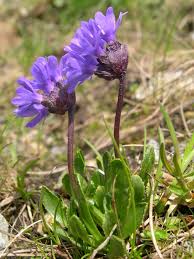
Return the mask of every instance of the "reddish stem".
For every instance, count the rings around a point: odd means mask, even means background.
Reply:
[[[126,80],[126,76],[124,73],[119,80],[119,86],[118,97],[116,110],[114,126],[114,136],[116,143],[119,149],[120,139],[120,126],[121,114],[123,106],[123,102],[125,90]],[[119,157],[117,150],[115,148],[115,157]]]
[[[73,105],[68,111],[68,150],[67,154],[68,164],[68,169],[70,180],[71,185],[73,193],[76,195],[78,190],[78,187],[76,178],[74,172],[73,164],[74,158],[73,145],[74,147],[74,116],[75,106]]]

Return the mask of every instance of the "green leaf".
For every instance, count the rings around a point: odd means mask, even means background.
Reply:
[[[118,237],[113,235],[110,240],[109,250],[108,254],[108,258],[113,259],[125,258],[123,257],[125,256],[127,252],[125,247],[125,243],[124,240],[123,240]]]
[[[176,133],[171,120],[169,115],[168,114],[165,110],[165,109],[161,104],[161,107],[160,108],[165,120],[171,136],[175,151],[175,152],[177,156],[178,160],[180,160],[180,156],[179,145],[176,135]]]
[[[87,189],[88,184],[86,180],[82,175],[78,174],[76,174],[76,175],[79,185],[84,193],[85,193],[86,187]]]
[[[103,164],[105,175],[106,175],[107,170],[108,172],[109,165],[111,161],[111,155],[107,150],[103,155]]]
[[[155,233],[156,240],[167,240],[169,238],[169,234],[168,234],[167,230],[161,230],[163,229],[159,230],[161,229],[157,229],[153,232]],[[150,231],[146,230],[143,232],[143,237],[147,239],[147,238],[151,239],[151,235]]]
[[[144,216],[145,210],[146,202],[142,202],[135,205],[135,216],[134,218],[132,205],[128,208],[126,216],[124,221],[123,221],[121,226],[122,236],[124,239],[128,237],[135,232],[138,227],[139,227],[142,222]]]
[[[52,215],[54,219],[55,215],[56,215],[56,221],[60,223],[63,226],[67,226],[67,223],[65,217],[65,208],[63,203],[59,197],[58,197],[46,187],[44,185],[41,190],[42,202],[44,206],[48,213]]]
[[[186,185],[184,177],[181,171],[180,165],[177,157],[175,153],[173,159],[173,160],[175,168],[174,172],[174,176],[175,176],[178,182],[184,191],[187,192],[188,190],[187,185]]]
[[[95,203],[96,203],[99,209],[103,212],[104,210],[103,205],[105,194],[105,190],[104,186],[98,186],[96,190],[96,192],[94,196]]]
[[[77,199],[78,204],[79,208],[79,212],[80,218],[84,223],[87,229],[91,234],[96,241],[99,242],[103,240],[102,236],[95,223],[91,215],[89,208],[89,202],[86,198],[81,189],[80,190],[79,197],[76,197]]]
[[[135,210],[135,205],[136,204],[132,205],[131,198],[131,190],[129,184],[128,177],[124,168],[123,162],[118,159],[116,159],[111,162],[110,167],[110,172],[112,188],[112,208],[115,214],[118,226],[118,228],[120,231],[120,235],[123,237],[128,237],[131,232],[131,229],[136,230],[136,212],[132,210],[133,206],[132,208],[133,205]],[[131,214],[130,222],[128,219]]]
[[[170,191],[178,196],[183,196],[181,197],[185,196],[186,193],[185,190],[182,188],[183,187],[178,184],[177,180],[175,180],[169,185],[169,189]]]
[[[113,228],[113,227],[116,223],[116,218],[115,213],[111,210],[107,210],[109,209],[105,208],[105,214],[104,221],[102,227],[105,235],[108,236]]]
[[[144,182],[143,182],[141,177],[137,175],[132,175],[132,183],[134,190],[135,202],[136,204],[140,202],[145,199],[145,189]]]
[[[67,231],[61,228],[62,227],[57,225],[55,230],[57,235],[62,239],[70,243],[72,243],[76,248],[76,246],[80,248],[81,248],[78,242],[76,242],[76,241],[71,235],[70,237],[70,233]]]
[[[184,154],[182,160],[181,168],[183,172],[185,171],[189,164],[192,160],[194,157],[194,133],[193,133],[191,138],[189,142],[187,144],[185,148]]]
[[[115,203],[116,208],[118,215],[118,216],[121,221],[122,222],[126,216],[130,201],[130,197],[129,188],[128,179],[122,163],[119,159],[116,159],[111,162],[110,167],[111,180],[111,184],[114,188],[113,193],[113,203]],[[115,201],[114,199],[115,197]]]
[[[164,145],[164,143],[162,143],[160,147],[160,156],[163,163],[163,164],[169,173],[173,175],[174,171],[173,167],[171,166],[167,159],[166,153]]]
[[[70,197],[72,193],[71,189],[71,186],[69,176],[69,174],[65,174],[62,179],[62,182],[64,190]]]
[[[153,147],[149,146],[148,146],[145,152],[145,154],[142,162],[141,169],[139,174],[143,181],[145,185],[146,186],[148,182],[149,175],[151,172],[154,165],[155,158],[154,154],[154,150]]]
[[[131,204],[128,208],[125,220],[122,223],[121,229],[123,238],[126,238],[136,231],[137,227],[142,223],[143,218],[146,204],[146,202],[144,202],[145,198],[145,187],[143,182],[140,176],[136,175],[133,175],[132,178],[132,184],[134,189],[135,207],[135,218],[134,216],[132,212],[133,212],[133,209]]]
[[[106,126],[108,132],[114,145],[114,147],[120,159],[123,166],[123,174],[126,177],[128,186],[128,193],[130,194],[128,198],[128,203],[127,208],[128,208],[130,204],[132,209],[131,212],[133,216],[134,224],[136,227],[136,213],[135,208],[134,191],[132,186],[131,177],[131,172],[128,164],[126,159],[122,156],[120,151],[115,140],[113,135],[106,121],[104,119],[104,122]],[[131,238],[131,244],[133,248],[135,247],[136,237],[136,230],[135,232],[134,230],[133,235]],[[118,228],[120,233],[120,236],[122,236],[119,220],[117,219]],[[128,215],[126,212],[125,216],[125,220],[126,219]],[[113,191],[113,196],[115,192],[116,193],[114,189]],[[124,193],[124,196],[126,196],[126,193]],[[117,178],[114,178],[114,182],[115,180]],[[114,200],[113,198],[113,202],[114,204]],[[114,188],[114,183],[113,186]],[[109,178],[108,176],[107,178]],[[123,206],[125,206],[124,204]],[[113,207],[114,209],[114,206]],[[118,216],[117,217],[118,219]],[[122,227],[122,224],[121,225]]]
[[[179,230],[180,225],[181,221],[181,219],[176,216],[172,217],[174,216],[170,217],[167,217],[166,220],[165,225],[168,230]]]
[[[94,183],[95,189],[100,185],[103,185],[104,183],[104,175],[102,174],[103,172],[99,170],[97,170],[94,172],[93,173],[91,177],[91,181]]]
[[[103,166],[102,159],[101,157],[96,157],[96,161],[97,167],[98,169],[103,170]]]
[[[141,202],[143,203],[138,204],[135,209],[136,209],[136,229],[141,225],[144,217],[145,212],[146,202]],[[130,218],[128,221],[130,222]],[[132,230],[132,228],[130,229]],[[134,232],[130,232],[132,233]],[[131,216],[131,213],[130,214]]]
[[[77,203],[73,197],[72,196],[66,210],[66,214],[65,214],[67,219],[67,223],[71,217],[72,216],[77,213]]]
[[[88,243],[89,245],[90,243],[90,241],[88,233],[84,225],[79,218],[75,215],[73,215],[70,219],[68,223],[68,227],[71,233],[74,237],[75,239],[79,238]]]
[[[83,154],[81,151],[82,150],[77,150],[74,161],[74,164],[75,172],[79,174],[83,175],[85,170],[85,162]]]
[[[91,213],[93,218],[97,225],[98,224],[101,228],[102,226],[102,225],[104,221],[105,216],[104,215],[101,211],[97,208],[96,207],[94,204],[90,204],[89,207]]]

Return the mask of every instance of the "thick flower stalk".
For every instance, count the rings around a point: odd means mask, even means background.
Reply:
[[[108,80],[118,79],[120,83],[118,97],[114,127],[114,136],[117,144],[119,147],[120,116],[123,104],[125,85],[126,80],[125,79],[128,61],[128,55],[126,46],[119,43],[116,39],[116,33],[121,23],[122,19],[123,13],[120,13],[117,22],[112,7],[109,7],[104,16],[101,12],[97,12],[94,19],[91,19],[87,22],[81,22],[81,26],[76,32],[69,46],[64,47],[66,54],[64,58],[64,69],[66,76],[66,83],[69,87],[67,91],[72,92],[77,86],[81,84],[86,80],[91,78],[93,74],[105,79]],[[115,155],[118,156],[118,155],[115,150]]]

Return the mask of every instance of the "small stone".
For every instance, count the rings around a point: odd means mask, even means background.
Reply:
[[[2,214],[0,214],[0,250],[4,249],[7,245],[9,240],[8,238],[8,234],[5,233],[8,233],[8,227],[9,227],[8,223]]]

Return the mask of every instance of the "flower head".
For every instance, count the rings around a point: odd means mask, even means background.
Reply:
[[[63,56],[58,64],[57,58],[53,56],[49,56],[48,58],[40,57],[36,60],[32,66],[31,71],[34,80],[29,80],[23,77],[18,80],[19,87],[16,90],[16,97],[12,99],[12,103],[17,107],[14,112],[16,116],[23,117],[35,117],[25,126],[29,127],[33,127],[36,125],[50,113],[63,114],[75,103],[75,94],[68,95],[65,84],[63,68]]]
[[[111,42],[116,40],[116,32],[120,24],[122,19],[123,13],[120,13],[119,17],[117,22],[112,7],[109,7],[106,12],[106,15],[104,15],[100,12],[96,12],[95,19],[91,19],[87,22],[81,22],[81,26],[76,32],[69,46],[65,47],[66,54],[64,60],[64,69],[66,76],[66,84],[68,85],[68,89],[69,93],[73,92],[77,85],[82,84],[85,80],[90,79],[95,72],[98,68],[99,62],[100,57],[103,56],[106,50],[106,45]]]

